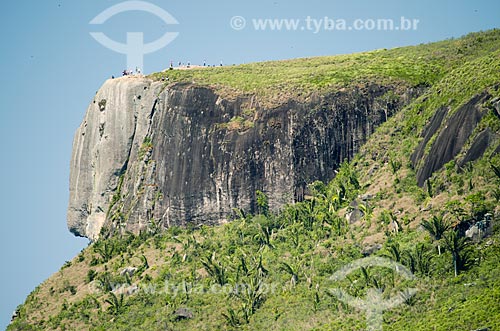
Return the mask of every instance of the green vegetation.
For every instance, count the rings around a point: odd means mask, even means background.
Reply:
[[[384,313],[384,330],[427,330],[430,324],[437,330],[448,330],[458,316],[453,310],[463,311],[457,330],[469,330],[485,326],[500,325],[498,299],[500,292],[500,276],[496,269],[500,258],[497,253],[500,248],[500,231],[496,232],[487,242],[475,245],[460,238],[451,229],[444,235],[446,247],[440,256],[430,245],[422,231],[408,229],[386,239],[384,247],[377,255],[386,256],[407,266],[417,277],[417,281],[408,281],[389,269],[374,267],[360,268],[343,281],[335,283],[330,280],[331,275],[347,263],[362,257],[361,249],[353,239],[363,235],[360,227],[343,225],[344,230],[339,232],[332,226],[335,211],[330,212],[318,192],[310,201],[288,206],[281,213],[246,217],[219,227],[203,227],[197,230],[174,228],[157,235],[128,236],[97,241],[85,250],[86,260],[98,259],[100,263],[84,274],[71,274],[71,267],[86,271],[86,261],[76,263],[60,271],[60,277],[97,285],[77,288],[84,293],[76,293],[76,287],[64,282],[60,293],[45,294],[39,289],[32,293],[20,310],[21,316],[10,326],[10,330],[19,330],[29,324],[32,330],[64,329],[117,330],[155,330],[160,325],[174,330],[215,329],[260,330],[267,325],[268,329],[285,330],[350,330],[364,327],[364,314],[340,301],[329,290],[340,286],[351,295],[363,297],[371,286],[382,290],[386,297],[410,287],[418,287],[416,297],[407,296],[406,304]],[[179,319],[174,312],[187,306],[194,311],[193,318]],[[269,245],[263,244],[257,232],[264,227],[270,229]],[[131,276],[122,276],[121,270],[132,264],[141,269]],[[126,290],[134,284],[138,292],[131,294]],[[102,261],[103,248],[106,253],[107,262]],[[439,217],[432,222],[440,225]],[[464,271],[455,276],[455,270]],[[103,247],[116,247],[112,251]],[[47,312],[37,316],[39,310]],[[66,300],[62,307],[57,303]]]
[[[254,127],[254,122],[248,119],[246,119],[240,116],[238,116],[231,118],[230,122],[218,124],[218,128],[221,129],[225,129],[231,131],[240,131],[242,132]]]
[[[349,86],[362,86],[372,83],[419,86],[431,86],[445,77],[445,75],[456,68],[460,68],[464,63],[491,54],[499,49],[500,34],[496,30],[487,32],[474,33],[460,39],[444,41],[430,44],[386,50],[386,49],[356,54],[255,63],[233,66],[185,70],[169,70],[149,76],[157,80],[168,77],[170,83],[194,83],[201,86],[211,86],[227,97],[244,93],[259,95],[262,102],[268,101],[275,102],[288,98],[305,99],[312,93],[327,93],[337,89]],[[472,84],[476,77],[467,77],[465,84]]]
[[[138,154],[140,155],[138,155],[140,159],[143,159],[144,157],[147,153],[152,151],[153,147],[152,141],[150,137],[145,137],[143,143],[140,148]]]
[[[379,128],[353,160],[341,163],[333,181],[310,183],[305,201],[283,207],[279,212],[270,211],[268,198],[264,192],[256,192],[257,211],[255,216],[236,209],[238,217],[232,222],[218,226],[185,229],[174,226],[162,232],[154,222],[152,228],[136,235],[130,233],[97,241],[31,293],[18,309],[19,315],[7,330],[350,330],[366,330],[365,313],[341,301],[330,289],[339,288],[351,296],[363,297],[375,287],[385,299],[400,294],[405,303],[383,314],[383,330],[458,330],[500,329],[500,218],[500,155],[493,153],[500,143],[496,137],[483,157],[462,167],[455,159],[435,173],[423,188],[417,185],[415,170],[410,159],[421,139],[421,132],[438,109],[448,106],[451,114],[473,96],[486,90],[494,97],[500,96],[500,32],[495,30],[433,44],[344,56],[274,62],[221,68],[180,71],[174,70],[154,75],[158,80],[167,74],[172,82],[195,82],[199,85],[213,86],[225,93],[251,93],[275,102],[285,95],[304,99],[312,93],[326,93],[340,87],[375,82],[429,87],[425,93]],[[333,281],[330,276],[346,265],[368,255],[389,258],[407,267],[417,278],[409,281],[390,268],[362,267],[352,272],[343,280]],[[489,237],[476,241],[465,239],[457,230],[467,222],[482,220],[488,214],[493,215],[494,229]],[[477,131],[488,127],[498,135],[499,119],[491,112],[480,124]],[[356,207],[364,216],[350,224],[345,217]],[[245,129],[245,118],[234,118],[235,129]],[[119,203],[121,196],[119,185],[113,205]],[[416,296],[409,295],[407,288],[417,288]],[[153,147],[144,141],[144,152]],[[492,112],[492,105],[485,103],[484,108]],[[131,266],[135,272],[123,272]]]
[[[431,220],[432,221],[425,220],[421,222],[422,227],[429,232],[434,241],[436,241],[438,246],[438,252],[440,256],[441,254],[440,241],[443,237],[446,231],[450,229],[450,225],[443,220],[443,216],[438,216],[434,215]]]

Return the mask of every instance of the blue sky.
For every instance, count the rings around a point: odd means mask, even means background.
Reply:
[[[117,15],[100,26],[92,26],[88,23],[105,9],[123,1],[109,0],[43,0],[3,1],[0,25],[2,45],[0,53],[1,72],[0,89],[0,141],[2,153],[0,179],[3,186],[0,202],[1,209],[0,276],[2,291],[0,298],[0,329],[6,326],[12,312],[34,288],[87,245],[87,240],[73,237],[66,229],[66,211],[68,196],[69,162],[74,131],[80,123],[88,104],[105,79],[113,75],[119,75],[126,66],[126,57],[103,47],[88,34],[99,31],[120,42],[125,42],[126,32],[144,32],[145,42],[152,42],[167,32],[179,32],[178,38],[164,48],[144,57],[144,71],[148,73],[165,69],[171,61],[218,64],[222,61],[225,65],[268,60],[338,54],[424,43],[463,35],[470,32],[500,27],[500,1],[443,1],[329,0],[288,1],[280,0],[229,1],[155,0],[150,1],[168,12],[178,21],[179,25],[167,25],[159,18],[148,13],[135,11]],[[420,20],[417,31],[312,31],[298,29],[294,31],[256,31],[252,25],[253,19],[304,19],[308,16],[319,21],[325,17],[341,20],[392,18],[398,22],[402,16]],[[247,26],[241,30],[232,29],[229,22],[234,15],[246,18]]]

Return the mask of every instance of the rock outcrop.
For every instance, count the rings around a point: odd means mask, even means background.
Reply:
[[[75,134],[71,161],[70,190],[70,196],[68,212],[68,227],[75,235],[96,238],[105,222],[110,204],[110,200],[117,188],[121,177],[128,168],[130,160],[136,157],[143,140],[149,130],[151,118],[151,110],[161,90],[161,86],[157,84],[153,85],[150,81],[135,79],[118,79],[107,81],[98,92],[89,107],[82,123]]]
[[[438,109],[424,130],[422,134],[423,139],[413,154],[411,158],[413,165],[417,170],[417,181],[419,186],[423,186],[426,180],[431,177],[434,172],[440,169],[448,162],[455,159],[459,153],[464,151],[464,147],[472,136],[474,131],[487,112],[483,105],[493,97],[486,92],[476,95],[452,114],[447,117],[449,109],[445,107]],[[481,157],[489,146],[493,138],[493,133],[487,129],[477,135],[471,146],[466,152],[466,156],[457,163],[462,166]],[[428,144],[435,135],[438,135],[429,148]],[[426,148],[430,151],[426,154],[425,152]]]
[[[219,223],[229,220],[235,207],[252,212],[256,210],[255,193],[259,189],[268,195],[271,209],[276,209],[285,203],[302,200],[306,192],[307,184],[316,180],[330,180],[340,162],[353,156],[376,127],[419,94],[417,90],[375,85],[333,92],[323,96],[311,96],[306,103],[292,100],[273,108],[262,108],[255,97],[246,94],[229,101],[208,88],[187,84],[167,84],[137,77],[125,77],[107,81],[96,95],[75,135],[71,164],[70,197],[68,212],[68,227],[76,235],[96,239],[102,231],[138,231],[147,228],[153,231],[173,225],[194,225]],[[391,98],[385,97],[389,91]]]

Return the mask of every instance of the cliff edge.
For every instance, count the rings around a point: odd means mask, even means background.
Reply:
[[[322,95],[314,95],[303,101],[291,99],[273,107],[260,106],[256,95],[244,94],[230,98],[225,98],[209,87],[180,83],[169,84],[147,78],[125,77],[105,82],[92,101],[81,125],[75,134],[71,166],[68,226],[74,235],[97,239],[104,226],[106,234],[122,231],[138,232],[143,229],[192,224],[196,225],[221,223],[230,219],[235,209],[251,212],[256,211],[256,190],[266,192],[271,208],[275,210],[284,204],[303,200],[309,183],[318,180],[330,180],[339,164],[354,155],[376,127],[416,96],[418,90],[373,84],[335,91]]]
[[[223,223],[231,219],[235,213],[253,213],[257,210],[256,191],[262,191],[268,196],[270,209],[276,210],[287,203],[302,201],[308,194],[307,185],[318,180],[326,182],[335,177],[335,171],[344,160],[350,160],[378,127],[408,105],[410,109],[398,120],[406,125],[394,133],[416,138],[406,148],[412,152],[411,165],[421,188],[439,170],[454,159],[461,166],[482,156],[496,139],[496,127],[485,129],[499,117],[498,82],[493,73],[498,72],[498,30],[432,44],[340,56],[257,63],[228,67],[186,70],[168,70],[145,77],[130,76],[108,80],[96,94],[75,136],[71,164],[68,226],[72,233],[92,239],[124,232],[157,231],[173,225],[194,226]]]

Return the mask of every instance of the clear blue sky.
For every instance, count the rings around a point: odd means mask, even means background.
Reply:
[[[158,18],[145,12],[128,12],[115,16],[101,26],[92,26],[88,23],[103,10],[122,1],[112,0],[9,0],[1,4],[0,103],[1,184],[1,264],[0,329],[7,324],[15,307],[23,301],[28,293],[87,245],[87,240],[73,237],[66,229],[66,211],[68,196],[69,163],[73,134],[83,117],[87,106],[104,80],[112,75],[119,75],[126,65],[126,58],[100,45],[88,33],[102,30],[112,39],[123,42],[127,32],[144,32],[146,42],[154,41],[168,31],[179,32],[178,38],[163,49],[144,58],[145,73],[158,71],[168,67],[170,60],[195,63],[215,63],[234,64],[267,60],[338,54],[424,43],[463,35],[469,32],[500,27],[500,2],[496,0],[482,1],[423,0],[419,1],[383,0],[314,0],[300,1],[270,0],[238,1],[150,0],[177,18],[178,25],[167,25]],[[420,20],[417,31],[322,31],[316,34],[309,30],[285,31],[256,31],[252,25],[252,18],[304,19],[308,16],[318,20],[327,17],[338,20],[390,18],[399,21],[401,16]],[[247,27],[239,32],[230,27],[230,19],[237,15],[247,19]]]

